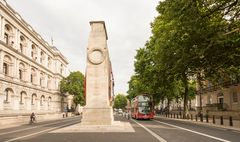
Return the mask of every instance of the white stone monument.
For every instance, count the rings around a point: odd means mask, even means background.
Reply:
[[[112,89],[112,80],[111,65],[108,52],[107,41],[108,38],[104,21],[90,21],[91,30],[88,43],[87,52],[87,56],[86,79],[86,105],[83,110],[82,125],[112,125],[113,121],[113,113],[111,103]]]
[[[131,132],[135,132],[135,131],[129,122],[114,121],[113,117],[113,113],[111,103],[113,80],[111,70],[111,65],[108,52],[107,43],[107,39],[108,39],[105,25],[104,21],[90,21],[91,30],[88,43],[87,52],[87,57],[86,80],[86,105],[83,109],[83,114],[81,123],[53,131],[50,133],[67,133],[90,132]]]

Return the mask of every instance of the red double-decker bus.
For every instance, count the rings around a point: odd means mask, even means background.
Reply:
[[[131,102],[131,117],[137,119],[153,119],[155,114],[154,111],[153,106],[154,108],[153,104],[153,101],[151,96],[147,94],[141,94],[143,95],[139,95],[134,98]]]

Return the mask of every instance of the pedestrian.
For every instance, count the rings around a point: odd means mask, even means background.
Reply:
[[[34,112],[32,112],[32,114],[30,116],[30,124],[33,124],[36,120],[36,116]]]

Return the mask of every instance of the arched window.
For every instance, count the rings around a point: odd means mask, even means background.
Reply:
[[[45,52],[41,51],[40,56],[40,63],[43,63],[44,59],[44,53]]]
[[[4,95],[4,102],[10,102],[11,95],[13,94],[13,90],[11,88],[7,88],[6,90],[5,88]]]
[[[26,44],[26,39],[22,34],[20,37],[20,52],[24,54],[26,45],[27,43]]]
[[[32,59],[36,61],[37,59],[36,55],[37,53],[37,49],[35,45],[33,44],[32,43],[32,47],[31,51],[32,49],[31,54]]]
[[[40,101],[40,105],[43,106],[44,105],[45,97],[46,96],[42,95]]]
[[[7,63],[3,63],[3,73],[6,75],[8,75],[8,64]]]
[[[50,97],[48,97],[48,106],[51,106],[51,102],[52,98]]]
[[[19,66],[19,78],[20,80],[24,80],[24,76],[25,66],[23,63],[20,63]]]
[[[47,84],[47,88],[50,89],[51,89],[51,78],[52,77],[48,76]]]
[[[9,89],[6,89],[4,93],[4,101],[7,102],[9,101],[9,96],[10,92]]]
[[[7,55],[4,56],[3,67],[3,73],[8,76],[12,75],[11,74],[10,66],[12,63],[12,62],[11,58]]]
[[[51,63],[52,65],[51,61],[52,62],[50,57],[48,57],[48,68],[51,68]]]
[[[36,94],[32,94],[31,103],[33,105],[35,105],[37,97],[37,95]]]
[[[40,86],[42,86],[44,81],[44,73],[41,73],[40,76]]]
[[[36,73],[35,69],[32,68],[31,71],[30,79],[31,83],[35,83],[36,77]]]
[[[23,90],[20,94],[20,104],[24,104],[25,102],[26,92],[24,91]]]
[[[4,39],[5,43],[9,45],[13,44],[12,43],[10,40],[10,36],[13,35],[13,31],[11,26],[8,24],[5,25]]]

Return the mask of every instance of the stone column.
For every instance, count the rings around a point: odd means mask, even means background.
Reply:
[[[86,105],[83,110],[83,114],[82,123],[84,125],[112,125],[113,121],[113,117],[112,108],[109,104],[109,94],[112,93],[108,91],[111,84],[110,80],[110,61],[108,53],[107,43],[107,39],[108,39],[104,21],[94,21],[90,22],[91,30],[88,43],[87,52],[87,56],[86,79]]]
[[[2,49],[0,49],[0,78],[2,76],[3,70],[3,62],[4,58],[3,60],[4,57]]]
[[[1,16],[1,40],[4,41],[4,37],[5,27],[5,21],[4,17]]]

